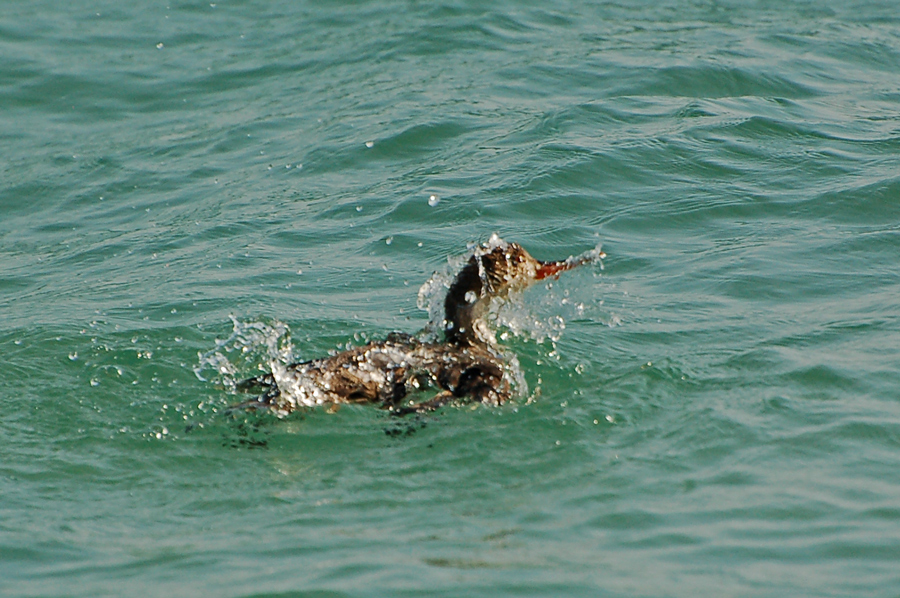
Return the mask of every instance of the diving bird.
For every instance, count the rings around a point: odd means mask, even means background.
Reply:
[[[326,357],[287,365],[273,364],[272,372],[237,383],[238,391],[259,393],[257,397],[231,409],[265,409],[284,414],[305,407],[354,403],[374,404],[396,415],[432,411],[454,401],[499,405],[509,400],[513,392],[513,383],[508,371],[508,359],[498,345],[486,318],[491,302],[583,264],[601,259],[606,256],[598,248],[576,258],[548,262],[536,260],[518,243],[507,243],[495,236],[477,248],[453,280],[444,300],[443,342],[429,342],[405,333],[390,333],[387,338]],[[429,388],[436,390],[436,394],[419,402],[410,398]]]

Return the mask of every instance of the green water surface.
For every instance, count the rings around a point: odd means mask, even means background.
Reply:
[[[900,596],[900,14],[888,1],[448,2],[22,2],[13,0],[0,13],[0,594],[7,596],[773,596]],[[415,333],[428,319],[415,303],[420,284],[494,231],[544,259],[564,258],[604,244],[605,266],[575,270],[525,296],[525,313],[559,340],[512,335],[506,345],[519,356],[533,399],[497,408],[450,407],[427,417],[397,421],[372,407],[229,419],[221,411],[235,399],[211,376],[196,376],[200,360],[233,332],[233,322],[286,323],[295,357],[310,358],[396,330]],[[227,356],[246,376],[256,372],[259,346]]]

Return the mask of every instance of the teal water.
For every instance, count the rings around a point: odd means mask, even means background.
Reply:
[[[706,1],[423,3],[218,2],[7,2],[0,16],[0,591],[8,596],[899,596],[900,578],[900,22],[894,2]],[[301,359],[397,331],[415,332],[428,320],[415,303],[420,284],[494,232],[552,260],[604,245],[605,267],[577,270],[528,293],[518,317],[526,328],[506,342],[518,355],[531,391],[513,406],[451,409],[400,423],[371,407],[229,421],[221,411],[235,400],[201,358],[219,350],[240,373],[254,374],[265,348],[258,338],[222,346],[238,326],[284,323],[291,335],[280,341]]]

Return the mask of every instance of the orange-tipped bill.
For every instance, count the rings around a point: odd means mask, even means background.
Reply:
[[[598,249],[594,249],[577,257],[571,257],[564,261],[550,262],[539,262],[539,265],[535,272],[535,279],[540,280],[552,276],[557,276],[561,273],[575,268],[584,264],[596,262],[606,257],[606,254]]]
[[[581,264],[574,262],[562,261],[564,262],[541,262],[535,273],[535,279],[540,280],[551,276],[555,276],[563,272],[569,270]]]

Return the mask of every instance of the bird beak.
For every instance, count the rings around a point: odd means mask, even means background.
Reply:
[[[577,258],[570,258],[564,261],[550,262],[540,262],[535,271],[535,279],[540,280],[552,276],[557,276],[562,272],[567,271],[584,264],[607,257],[605,253],[601,252],[593,256],[588,256]]]
[[[535,280],[541,280],[551,276],[555,276],[567,270],[574,268],[577,264],[574,262],[571,263],[563,261],[564,262],[541,262],[535,272]]]

